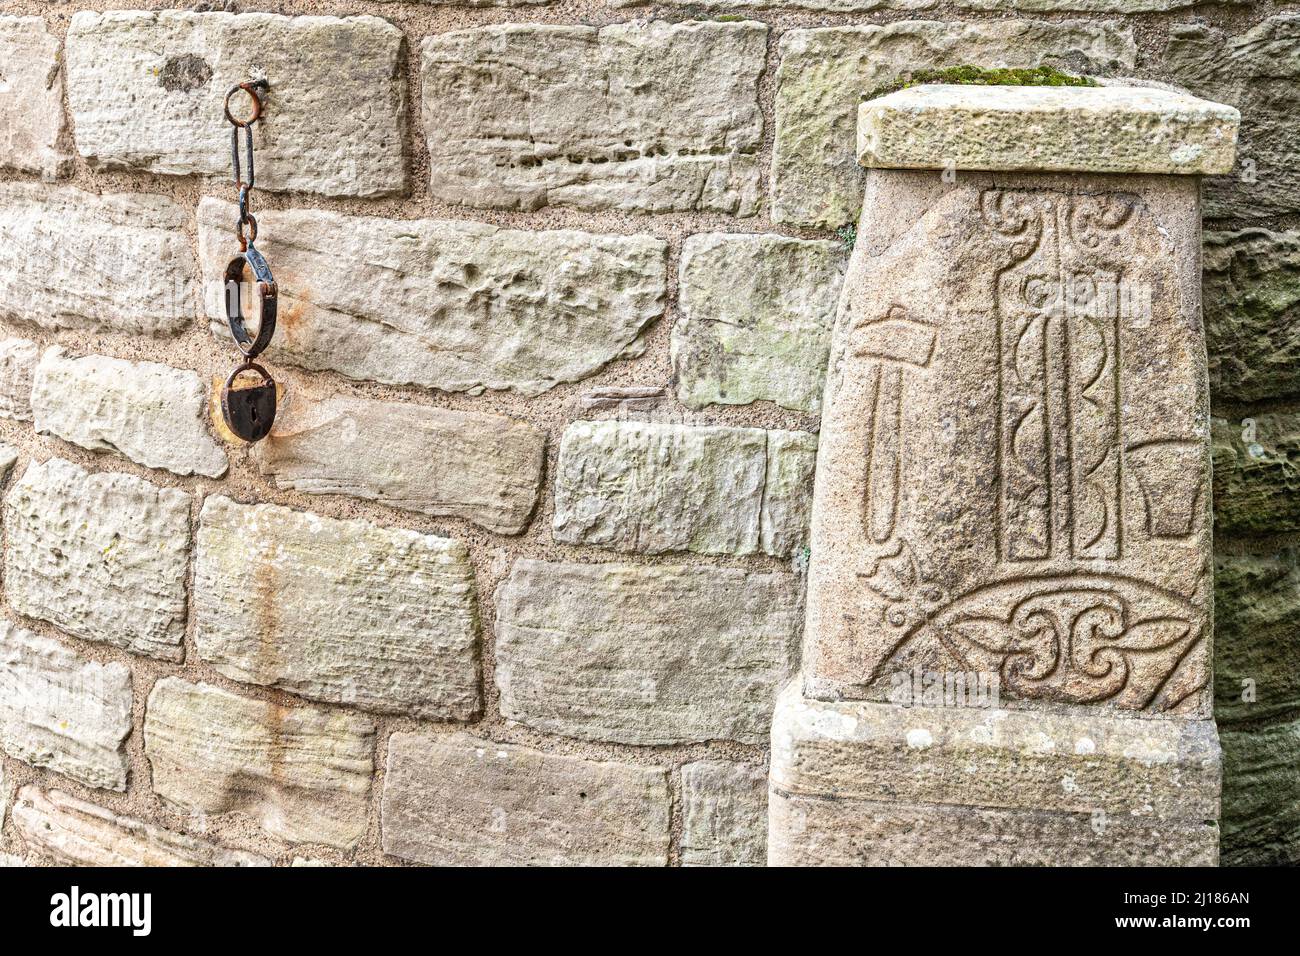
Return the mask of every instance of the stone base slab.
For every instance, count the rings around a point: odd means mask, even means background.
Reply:
[[[823,702],[802,697],[797,680],[782,694],[774,715],[770,780],[769,865],[1209,865],[1217,864],[1221,753],[1213,721],[906,706],[871,702]]]

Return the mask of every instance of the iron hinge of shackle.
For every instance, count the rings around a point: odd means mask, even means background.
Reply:
[[[277,387],[270,374],[255,360],[269,344],[275,332],[277,309],[277,287],[268,263],[255,246],[258,230],[257,220],[249,210],[249,200],[255,181],[253,146],[253,125],[261,120],[264,108],[263,95],[270,85],[263,79],[236,85],[227,92],[223,105],[226,119],[232,124],[231,143],[233,178],[237,192],[239,214],[235,230],[241,251],[227,264],[224,276],[225,311],[232,335],[245,360],[229,374],[221,390],[221,409],[226,426],[237,436],[251,444],[270,434],[277,408]],[[246,271],[251,272],[253,294],[258,307],[256,333],[250,333],[243,310],[243,294]],[[246,120],[237,119],[231,108],[232,97],[242,91],[250,98],[253,114]],[[240,132],[242,128],[247,158],[247,182],[243,178],[240,151]],[[257,383],[240,385],[239,379],[248,374],[259,376]]]

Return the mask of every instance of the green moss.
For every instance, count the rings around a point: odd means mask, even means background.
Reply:
[[[841,241],[848,252],[852,252],[857,237],[855,225],[847,225],[839,228],[835,231],[837,236]]]
[[[1090,77],[1067,74],[1049,66],[1030,68],[989,68],[967,65],[949,68],[919,70],[904,74],[864,95],[864,99],[871,99],[918,85],[937,84],[1006,86],[1061,86],[1094,87],[1099,84]]]

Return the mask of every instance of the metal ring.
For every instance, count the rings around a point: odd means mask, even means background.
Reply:
[[[236,233],[240,244],[241,252],[246,251],[252,246],[258,236],[258,224],[254,215],[250,213],[242,214],[236,225]],[[246,224],[249,228],[249,236],[244,236],[244,228]]]
[[[236,84],[226,94],[223,103],[223,110],[228,121],[237,127],[246,127],[259,120],[263,109],[261,97],[255,88],[257,84],[256,82]],[[237,120],[230,111],[230,98],[237,92],[241,90],[248,94],[253,103],[253,114],[251,118],[245,121]]]
[[[249,361],[261,354],[269,344],[275,331],[277,314],[278,290],[270,269],[261,253],[250,243],[246,249],[228,263],[224,276],[224,290],[225,308],[229,327],[237,345]],[[242,309],[242,288],[246,264],[251,267],[256,285],[260,318],[256,337],[249,333]]]

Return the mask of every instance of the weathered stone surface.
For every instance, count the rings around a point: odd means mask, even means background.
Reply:
[[[18,450],[14,447],[6,443],[0,443],[0,482],[6,478],[16,462],[18,458]]]
[[[54,178],[69,173],[72,160],[64,145],[66,122],[62,105],[63,81],[58,40],[47,32],[41,17],[1,16],[0,21],[0,121],[0,167]]]
[[[278,486],[318,494],[341,493],[377,501],[395,508],[434,515],[461,517],[501,534],[518,534],[526,529],[539,493],[544,462],[545,433],[538,427],[503,416],[336,396],[317,403],[297,397],[291,399],[271,436],[256,446],[256,460],[262,473],[272,476]]]
[[[1271,17],[1236,37],[1204,24],[1176,24],[1170,27],[1170,40],[1159,61],[1172,79],[1198,95],[1237,107],[1243,115],[1236,173],[1206,182],[1205,209],[1207,216],[1270,217],[1300,210],[1300,169],[1294,159],[1300,152],[1300,13],[1290,12]]]
[[[35,427],[39,433],[50,434],[90,450],[115,452],[137,463],[183,475],[198,474],[216,478],[224,474],[228,466],[226,455],[206,427],[209,401],[206,389],[198,373],[153,362],[131,362],[98,355],[74,358],[57,345],[45,351],[36,370],[30,395]]]
[[[1254,401],[1300,394],[1300,231],[1274,232],[1263,229],[1249,229],[1236,232],[1207,233],[1204,238],[1203,306],[1209,356],[1211,394],[1218,400]]]
[[[32,461],[5,497],[4,526],[8,544],[4,557],[4,577],[7,602],[14,611],[49,622],[82,639],[107,643],[136,653],[175,661],[181,659],[186,600],[184,586],[190,537],[189,496],[178,489],[161,488],[133,476],[116,473],[92,473],[57,457],[44,463]]]
[[[794,239],[772,235],[726,235],[717,233],[692,236],[684,243],[680,265],[679,302],[680,316],[672,333],[672,356],[679,400],[695,409],[710,404],[744,404],[763,399],[797,411],[816,412],[820,409],[831,331],[843,273],[845,250],[840,242]]]
[[[1254,721],[1275,720],[1300,711],[1300,568],[1295,551],[1268,556],[1216,556],[1215,567],[1215,716],[1221,726]]]
[[[257,128],[256,157],[257,188],[352,196],[385,195],[405,190],[408,177],[403,145],[406,92],[402,75],[403,37],[398,27],[376,17],[285,17],[262,13],[107,11],[74,14],[66,43],[68,97],[80,153],[96,166],[137,168],[164,174],[230,175],[229,128],[221,104],[231,86],[257,77],[270,80],[266,123]],[[242,102],[235,104],[240,116],[248,115]]]
[[[820,441],[813,519],[804,668],[810,697],[882,699],[891,673],[914,670],[997,673],[1009,707],[1040,700],[1209,717],[1210,555],[1208,396],[1199,315],[1197,178],[965,173],[949,184],[931,171],[873,170],[836,327]]]
[[[15,828],[31,851],[51,859],[56,865],[110,867],[270,866],[270,861],[253,853],[229,849],[207,841],[156,826],[141,820],[121,815],[56,790],[44,792],[33,785],[20,789],[12,815]]]
[[[800,433],[716,426],[687,426],[637,422],[573,422],[563,434],[556,482],[555,539],[564,542],[597,545],[621,551],[655,554],[673,551],[746,554],[762,551],[784,557],[803,545],[806,511],[796,499],[808,497],[809,489],[797,476],[811,476],[816,437]],[[769,486],[777,492],[770,503],[766,498]]]
[[[546,865],[663,866],[668,862],[670,794],[665,769],[547,754],[526,747],[502,744],[461,733],[443,736],[397,733],[390,737],[382,807],[382,837],[384,853],[430,865]]]
[[[775,695],[796,667],[802,616],[799,577],[783,573],[758,573],[729,568],[560,563],[522,559],[496,593],[496,675],[502,715],[545,731],[587,739],[649,745],[716,739],[758,743],[766,738]]]
[[[124,791],[127,783],[127,758],[122,746],[131,729],[132,692],[130,671],[123,663],[101,664],[83,659],[57,641],[34,634],[7,621],[0,621],[0,746],[11,757],[67,775],[87,786]]]
[[[766,861],[767,829],[767,774],[764,768],[725,761],[700,761],[685,765],[681,771],[682,797],[684,818],[680,861],[683,866],[763,866]]]
[[[1300,778],[1295,771],[1300,759],[1300,720],[1246,729],[1225,729],[1222,733],[1223,759],[1223,810],[1221,848],[1223,865],[1294,865],[1300,858]]]
[[[40,349],[33,341],[19,338],[0,339],[0,416],[19,421],[32,421],[31,395],[32,382],[36,366],[40,358]]]
[[[973,85],[923,85],[865,101],[859,109],[858,162],[866,167],[911,169],[1004,170],[1205,175],[1231,172],[1240,117],[1235,108],[1164,89],[1144,87],[993,87]]]
[[[195,638],[200,656],[229,678],[254,684],[276,686],[313,699],[430,719],[470,719],[480,710],[473,572],[463,543],[403,529],[387,529],[363,520],[342,521],[268,504],[245,505],[216,494],[207,498],[200,517],[195,569]]]
[[[1129,72],[1135,67],[1136,49],[1130,30],[1113,23],[1008,20],[973,23],[910,21],[881,25],[788,30],[780,40],[781,62],[777,75],[775,140],[772,173],[772,217],[777,222],[832,228],[854,222],[862,203],[864,176],[854,157],[858,105],[863,95],[907,72],[918,69],[976,64],[987,66],[1027,67],[1050,65],[1090,73]]]
[[[423,120],[430,154],[431,192],[436,199],[472,206],[531,209],[566,204],[583,209],[659,212],[701,210],[749,216],[757,211],[760,193],[758,158],[763,128],[756,90],[765,63],[767,28],[763,23],[624,22],[604,27],[506,24],[454,31],[425,38],[422,47]]]
[[[510,230],[477,223],[428,220],[413,221],[352,217],[312,209],[259,213],[260,247],[273,263],[280,293],[280,325],[268,356],[307,368],[334,370],[353,378],[458,391],[509,388],[531,397],[561,383],[588,377],[615,359],[640,355],[645,349],[640,333],[665,310],[667,244],[654,237],[601,235],[570,230],[540,231]],[[233,205],[205,198],[199,209],[199,249],[207,284],[206,307],[215,335],[228,340],[220,280],[231,252],[230,223],[238,216]]]
[[[776,556],[792,556],[799,560],[807,556],[812,500],[818,443],[817,435],[799,431],[768,430],[766,477],[760,520],[760,534],[763,553]]]
[[[153,336],[176,334],[195,318],[194,261],[184,231],[188,216],[182,208],[165,197],[142,193],[97,195],[72,187],[47,188],[33,183],[0,183],[0,238],[8,252],[0,259],[0,318],[50,329],[92,329]]]
[[[373,771],[374,723],[360,714],[309,707],[288,707],[242,697],[213,686],[169,677],[157,681],[148,699],[144,726],[145,752],[151,765],[153,790],[169,802],[207,813],[238,812],[249,816],[268,832],[291,842],[320,843],[346,850],[354,847],[365,833],[368,799]]]
[[[1140,720],[1095,713],[1071,715],[953,707],[913,707],[867,702],[835,703],[807,700],[794,684],[778,701],[772,736],[769,863],[773,865],[850,865],[877,864],[982,865],[1144,864],[1158,858],[1163,863],[1212,865],[1217,859],[1220,755],[1214,724],[1209,720]]]
[[[1293,413],[1258,414],[1235,422],[1215,417],[1213,421],[1213,461],[1215,532],[1227,535],[1262,534],[1283,534],[1300,530],[1300,415]]]

